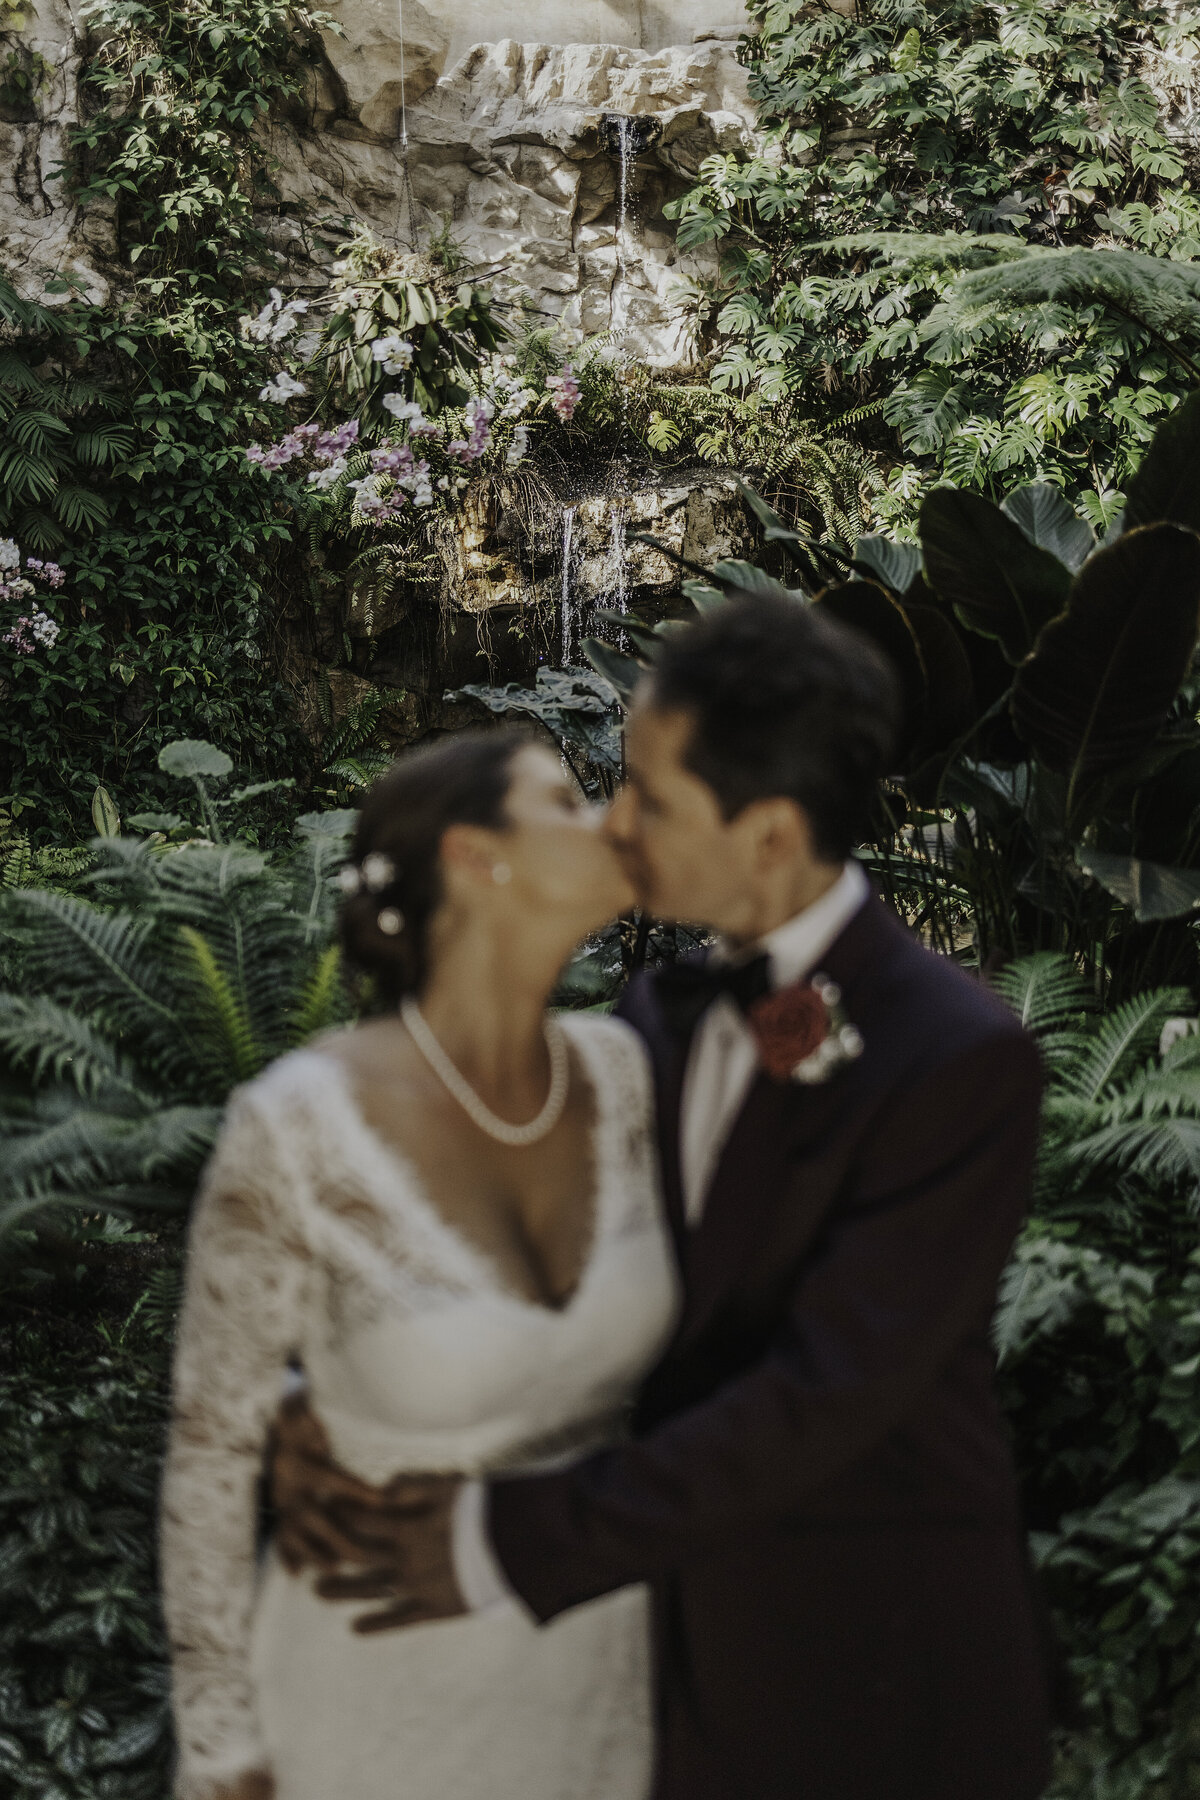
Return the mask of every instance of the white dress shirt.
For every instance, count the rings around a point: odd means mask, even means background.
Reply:
[[[694,1228],[702,1219],[708,1191],[723,1149],[755,1078],[757,1063],[754,1035],[733,998],[723,994],[705,1011],[692,1038],[684,1080],[681,1107],[681,1168],[687,1223]],[[861,866],[851,858],[822,898],[739,954],[744,959],[765,952],[769,955],[771,989],[794,985],[819,968],[822,958],[866,901],[871,887]],[[469,1479],[460,1490],[452,1520],[452,1551],[458,1587],[469,1609],[475,1611],[516,1597],[486,1536],[484,1482]],[[719,943],[713,955],[725,958],[730,955]]]

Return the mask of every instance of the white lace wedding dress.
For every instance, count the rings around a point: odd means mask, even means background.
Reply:
[[[373,1482],[403,1471],[506,1472],[547,1466],[615,1436],[635,1385],[663,1346],[675,1318],[675,1275],[659,1207],[648,1063],[636,1035],[617,1020],[567,1017],[562,1021],[595,1093],[593,1243],[576,1293],[560,1312],[507,1291],[489,1260],[442,1220],[411,1168],[365,1123],[339,1061],[315,1047],[288,1055],[234,1097],[197,1206],[177,1355],[173,1428],[163,1495],[163,1576],[180,1753],[178,1800],[202,1800],[213,1781],[265,1763],[275,1773],[277,1800],[646,1800],[651,1758],[646,1598],[636,1587],[602,1598],[539,1628],[515,1601],[464,1617],[368,1637],[350,1631],[358,1605],[325,1602],[270,1554],[256,1557],[257,1492],[265,1439],[290,1356],[302,1361],[314,1406],[343,1465]]]

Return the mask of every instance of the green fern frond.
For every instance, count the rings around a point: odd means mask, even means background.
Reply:
[[[1100,1021],[1080,1056],[1064,1069],[1062,1079],[1067,1090],[1088,1101],[1099,1104],[1115,1081],[1128,1075],[1157,1049],[1165,1019],[1185,1011],[1189,999],[1184,989],[1158,989],[1141,994],[1113,1010]]]
[[[1039,1036],[1066,1027],[1090,1009],[1091,997],[1086,982],[1069,958],[1059,953],[1047,951],[1027,956],[998,971],[992,978],[992,987],[1009,1005],[1027,1030]]]
[[[1123,1123],[1106,1126],[1068,1147],[1065,1158],[1083,1171],[1111,1170],[1165,1185],[1187,1184],[1190,1189],[1189,1209],[1194,1212],[1200,1208],[1200,1117],[1164,1116],[1141,1123]]]
[[[180,936],[187,949],[193,969],[202,1024],[210,1048],[216,1052],[217,1066],[222,1072],[227,1069],[234,1083],[247,1080],[260,1071],[265,1058],[246,1007],[203,934],[192,926],[185,925],[180,928]]]
[[[343,997],[341,954],[338,944],[331,944],[322,953],[311,975],[300,991],[287,1023],[288,1038],[294,1045],[302,1044],[318,1032],[335,1023],[341,1014]]]
[[[132,1096],[143,1097],[131,1066],[92,1019],[45,996],[26,997],[0,992],[0,1053],[13,1069],[26,1072],[36,1087],[47,1079],[71,1082],[79,1094],[90,1098],[117,1086]]]

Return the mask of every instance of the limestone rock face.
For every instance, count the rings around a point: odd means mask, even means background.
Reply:
[[[116,250],[111,207],[92,206],[85,219],[68,201],[54,172],[67,158],[69,129],[77,122],[83,27],[76,0],[40,0],[23,9],[26,20],[20,43],[42,60],[49,72],[33,107],[0,111],[0,269],[22,295],[41,299],[47,273],[67,274],[94,301],[104,301],[110,293],[110,269]]]
[[[446,586],[458,609],[477,616],[508,608],[523,608],[541,617],[549,642],[576,661],[579,638],[593,631],[596,608],[647,611],[652,617],[678,590],[678,573],[669,557],[634,538],[648,533],[677,555],[706,567],[723,558],[746,555],[753,545],[753,529],[732,477],[705,470],[693,470],[625,490],[616,482],[562,500],[549,497],[533,518],[516,517],[494,492],[479,488],[449,522],[445,544]]]
[[[448,217],[477,272],[582,332],[613,331],[629,350],[656,366],[686,362],[690,353],[677,293],[681,279],[710,272],[710,253],[681,257],[662,207],[689,183],[706,154],[751,146],[755,114],[735,51],[741,0],[585,0],[567,10],[546,0],[510,0],[488,10],[480,0],[450,10],[433,0],[404,0],[403,67],[397,0],[330,0],[342,32],[323,35],[326,62],[311,76],[306,113],[273,121],[263,132],[276,163],[280,204],[259,221],[279,258],[282,283],[318,290],[326,286],[333,245],[356,219],[391,241],[411,234],[397,127],[403,90],[419,229]],[[84,30],[79,0],[36,0],[25,39],[53,71],[35,109],[0,120],[0,265],[27,295],[40,294],[48,274],[70,274],[95,299],[106,300],[128,282],[107,205],[76,209],[53,176],[79,114],[78,86]],[[588,40],[556,43],[497,36],[496,25],[527,18],[541,32]],[[466,29],[490,34],[447,68],[447,53]],[[641,43],[674,33],[675,43],[650,51]]]
[[[342,31],[321,34],[327,60],[344,91],[348,112],[370,131],[394,137],[401,94],[409,105],[435,84],[446,63],[451,34],[445,22],[416,0],[404,0],[404,38],[400,43],[397,0],[340,0],[329,10]]]
[[[509,40],[478,45],[408,106],[409,166],[421,230],[448,219],[475,272],[509,295],[523,294],[533,308],[585,333],[613,331],[624,347],[655,367],[686,363],[691,352],[681,304],[680,283],[713,272],[712,252],[681,255],[663,206],[692,182],[704,156],[753,147],[755,113],[733,43],[713,39],[652,54],[609,44],[550,46]],[[278,121],[268,133],[283,207],[262,223],[285,265],[285,283],[323,287],[328,260],[302,221],[324,221],[326,241],[337,241],[338,221],[361,220],[385,240],[401,240],[410,230],[401,151],[394,132],[368,129],[368,119],[395,115],[400,86],[389,79],[375,88],[355,120],[337,112],[328,93],[314,87],[309,127]]]

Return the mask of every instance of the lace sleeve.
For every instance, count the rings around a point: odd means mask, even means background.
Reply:
[[[257,1488],[266,1433],[278,1403],[286,1360],[297,1344],[308,1265],[303,1245],[280,1209],[290,1183],[264,1109],[249,1089],[235,1096],[202,1186],[191,1232],[185,1296],[177,1342],[171,1434],[163,1487],[162,1548],[164,1606],[172,1652],[174,1708],[179,1746],[178,1800],[205,1800],[212,1783],[265,1764],[248,1665],[255,1582]]]

